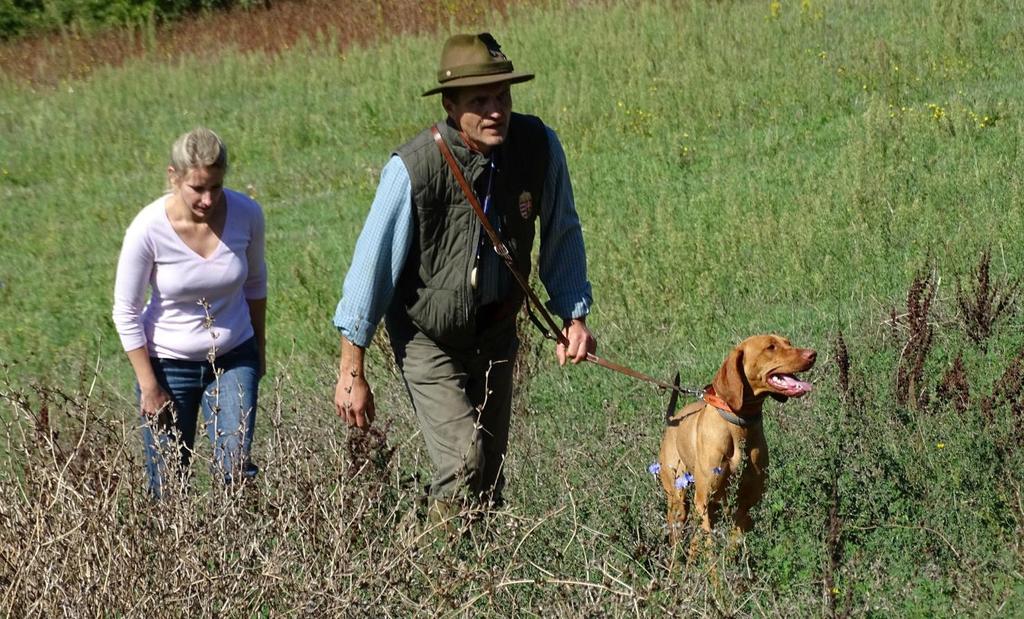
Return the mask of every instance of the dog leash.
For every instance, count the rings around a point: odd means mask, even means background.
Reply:
[[[531,321],[541,332],[545,339],[550,339],[567,347],[569,342],[515,265],[512,255],[487,218],[475,193],[467,181],[454,157],[436,125],[431,127],[434,140],[482,225],[492,244],[495,252],[501,257],[526,296],[526,309]],[[588,352],[585,360],[599,366],[657,386],[662,389],[694,396],[704,400],[705,389],[690,389],[665,382],[625,366],[613,362]],[[547,325],[545,326],[534,314],[531,308],[531,303],[539,310]]]

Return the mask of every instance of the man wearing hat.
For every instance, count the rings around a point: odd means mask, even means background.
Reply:
[[[468,198],[437,144],[430,127],[396,150],[383,169],[377,192],[357,244],[334,318],[341,335],[340,374],[335,393],[336,412],[351,426],[367,429],[375,417],[373,395],[364,371],[364,353],[382,316],[434,466],[429,511],[433,519],[449,517],[467,504],[500,503],[511,407],[513,365],[517,351],[516,314],[525,297],[504,260],[495,253]],[[515,268],[528,278],[534,237],[539,227],[539,276],[549,295],[548,309],[562,318],[567,345],[557,345],[558,363],[580,363],[597,345],[585,322],[592,300],[580,223],[576,212],[564,153],[555,133],[535,117],[512,113],[511,84],[533,80],[533,74],[517,72],[490,33],[450,36],[442,51],[437,85],[423,96],[440,93],[447,118],[435,126],[492,225],[511,252]]]

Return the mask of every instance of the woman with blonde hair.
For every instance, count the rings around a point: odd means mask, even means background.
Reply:
[[[119,259],[114,290],[113,320],[136,377],[149,489],[158,498],[176,481],[186,481],[200,409],[213,449],[213,462],[217,475],[227,483],[254,476],[258,470],[249,457],[255,424],[259,380],[265,370],[265,330],[267,271],[264,256],[264,219],[260,205],[247,196],[223,187],[228,167],[227,149],[216,133],[201,127],[180,136],[173,145],[167,173],[170,191],[142,209],[127,229]],[[167,473],[177,467],[181,474],[175,477]]]

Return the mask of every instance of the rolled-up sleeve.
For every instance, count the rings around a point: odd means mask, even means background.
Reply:
[[[411,179],[401,159],[395,156],[384,166],[374,200],[357,242],[352,261],[343,283],[342,296],[337,306],[333,321],[342,336],[358,346],[365,347],[371,342],[377,326],[392,300],[398,280],[402,273],[412,240]]]

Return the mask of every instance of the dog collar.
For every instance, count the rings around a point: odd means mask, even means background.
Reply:
[[[760,424],[762,420],[762,413],[752,417],[741,417],[715,406],[716,409],[720,416],[728,422],[741,427],[750,427]]]
[[[763,415],[759,412],[756,416],[746,417],[741,417],[735,414],[730,407],[721,397],[717,396],[713,386],[708,386],[703,393],[702,398],[706,403],[714,407],[722,418],[731,424],[743,427],[749,427],[760,423]]]
[[[706,403],[711,405],[720,410],[731,414],[733,409],[720,397],[717,394],[713,386],[709,385],[705,388],[701,397]]]

